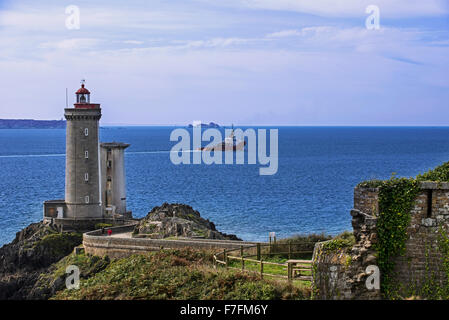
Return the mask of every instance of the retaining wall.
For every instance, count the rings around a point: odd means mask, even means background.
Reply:
[[[83,234],[83,245],[86,253],[101,256],[107,255],[112,258],[123,258],[138,253],[143,253],[165,249],[177,249],[188,248],[212,250],[225,249],[237,249],[243,246],[255,246],[256,242],[235,241],[227,240],[194,239],[178,240],[169,240],[141,238],[122,238],[102,235],[101,230],[97,230]],[[115,234],[133,231],[135,224],[116,227],[111,228]]]

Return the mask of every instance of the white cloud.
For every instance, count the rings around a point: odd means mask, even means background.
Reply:
[[[182,44],[177,49],[200,48],[222,48],[242,45],[246,45],[262,41],[264,39],[245,38],[211,38],[213,39],[204,40],[176,41],[172,42],[175,43]]]
[[[301,31],[299,30],[293,29],[291,30],[285,30],[268,34],[267,35],[268,38],[283,38],[287,37],[298,36],[302,35]]]
[[[144,44],[144,41],[132,40],[126,40],[122,42],[125,44],[129,44],[140,45]]]
[[[100,43],[101,43],[101,40],[97,39],[89,38],[74,38],[72,39],[66,39],[61,41],[51,42],[45,42],[40,45],[40,48],[47,49],[73,50],[93,49],[91,48],[93,48]]]
[[[183,13],[166,7],[140,12],[136,6],[120,11],[106,5],[107,10],[81,8],[81,29],[77,31],[66,30],[64,10],[55,10],[53,5],[50,9],[42,7],[38,15],[32,10],[7,11],[6,19],[0,11],[0,66],[3,81],[0,86],[0,94],[6,107],[0,110],[2,117],[59,118],[65,98],[65,87],[78,84],[79,79],[85,77],[94,94],[94,100],[106,105],[105,122],[142,123],[185,123],[186,119],[215,118],[230,122],[242,119],[257,119],[257,111],[264,116],[259,119],[268,123],[275,121],[311,123],[327,118],[337,122],[346,116],[354,116],[355,122],[363,107],[366,119],[388,115],[390,109],[406,111],[409,106],[429,98],[429,103],[444,107],[448,97],[449,50],[446,32],[436,32],[435,27],[425,31],[387,27],[372,31],[364,28],[363,17],[358,28],[351,21],[307,17],[307,22],[297,20],[298,15],[284,14],[254,10],[228,10],[239,14],[231,19],[227,10],[218,9],[208,16],[194,13],[191,7]],[[326,5],[329,1],[234,1],[234,5],[257,8],[283,9],[325,15],[333,14]],[[360,16],[353,0],[340,1],[333,1],[338,14]],[[441,11],[434,0],[423,1],[410,10],[416,16],[422,8],[423,15],[436,14]],[[43,86],[51,88],[56,93],[36,102]],[[388,6],[405,2],[389,0]],[[379,5],[386,4],[385,0],[379,0]],[[214,1],[217,7],[224,2]]]
[[[352,0],[231,0],[220,3],[224,5],[244,7],[259,9],[279,10],[292,11],[329,17],[366,17],[365,9],[370,5],[377,5],[380,9],[381,16],[388,17],[412,17],[433,16],[445,14],[449,13],[449,8],[447,0]],[[212,3],[216,4],[216,1],[206,0],[198,0],[200,1]]]

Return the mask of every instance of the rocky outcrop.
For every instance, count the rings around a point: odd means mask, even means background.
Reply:
[[[109,256],[101,257],[82,254],[78,255],[73,253],[65,257],[56,263],[53,264],[42,273],[39,276],[37,280],[28,294],[27,298],[32,299],[48,299],[54,296],[57,292],[66,288],[66,268],[71,265],[76,265],[80,271],[80,279],[87,279],[102,271],[109,265],[110,261]]]
[[[81,244],[82,240],[81,234],[67,233],[60,234],[53,228],[40,222],[32,224],[16,234],[15,238],[11,243],[7,244],[0,248],[0,299],[27,299],[31,298],[29,294],[41,273],[46,271],[49,266],[69,254],[75,246]]]
[[[183,204],[172,204],[164,203],[162,206],[153,208],[151,212],[144,218],[140,222],[136,227],[134,231],[134,236],[140,237],[163,238],[175,237],[196,238],[227,240],[241,240],[234,235],[230,235],[217,231],[214,223],[201,217],[199,212],[195,210],[190,206]]]

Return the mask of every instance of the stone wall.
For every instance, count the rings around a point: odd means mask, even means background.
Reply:
[[[317,243],[314,250],[313,259],[313,281],[312,286],[315,299],[335,300],[346,299],[357,299],[372,300],[381,298],[380,290],[368,290],[366,286],[366,282],[371,273],[366,271],[369,265],[376,265],[376,258],[373,244],[376,240],[376,218],[370,215],[364,213],[355,209],[351,211],[355,241],[355,245],[351,247],[347,247],[326,249],[327,245],[333,240]]]
[[[80,233],[84,232],[88,232],[96,229],[96,225],[100,223],[111,224],[116,226],[128,225],[132,222],[134,226],[139,222],[133,219],[123,218],[117,219],[107,218],[103,218],[75,219],[65,218],[61,219],[44,216],[43,223],[51,226],[55,226],[58,230],[67,232],[71,231],[71,232],[75,231]]]
[[[377,239],[376,227],[379,210],[379,189],[356,187],[354,191],[354,208],[351,212],[353,229],[356,242],[353,247],[330,251],[323,250],[326,244],[320,243],[315,246],[314,257],[314,269],[315,275],[313,284],[316,299],[377,299],[381,298],[380,290],[368,290],[365,283],[371,273],[367,271],[367,266],[377,266],[376,253],[373,247]],[[446,233],[449,228],[449,183],[422,182],[420,186],[421,190],[416,199],[411,213],[411,221],[408,227],[405,254],[395,259],[395,279],[398,284],[399,293],[405,297],[419,294],[424,285],[446,283],[447,276],[443,269],[441,252],[438,242],[440,228],[444,229]]]
[[[395,266],[396,278],[400,284],[400,292],[406,295],[414,295],[419,294],[423,287],[432,283],[442,285],[446,284],[447,278],[446,272],[443,270],[442,257],[439,241],[441,227],[447,233],[449,229],[449,184],[446,183],[442,184],[428,182],[421,185],[422,190],[416,199],[415,204],[411,212],[411,221],[407,230],[408,236],[406,244],[406,251],[404,255],[397,257]]]

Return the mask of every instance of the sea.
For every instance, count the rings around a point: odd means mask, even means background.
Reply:
[[[125,157],[127,184],[127,205],[135,217],[144,217],[154,207],[165,203],[185,203],[199,211],[201,216],[214,222],[219,231],[236,235],[244,240],[267,241],[270,232],[275,232],[277,239],[299,234],[322,233],[333,235],[352,229],[350,211],[353,206],[353,189],[359,182],[369,179],[386,179],[393,175],[409,177],[429,170],[449,160],[449,127],[261,127],[256,129],[278,129],[278,172],[273,175],[259,175],[260,163],[235,165],[217,164],[173,164],[170,158],[170,151],[176,142],[170,141],[170,135],[175,128],[166,126],[130,127],[105,127],[100,128],[101,142],[124,142],[132,145],[126,150]],[[28,225],[42,219],[42,201],[64,198],[65,170],[65,129],[2,129],[0,133],[0,246],[13,240],[16,233]]]

